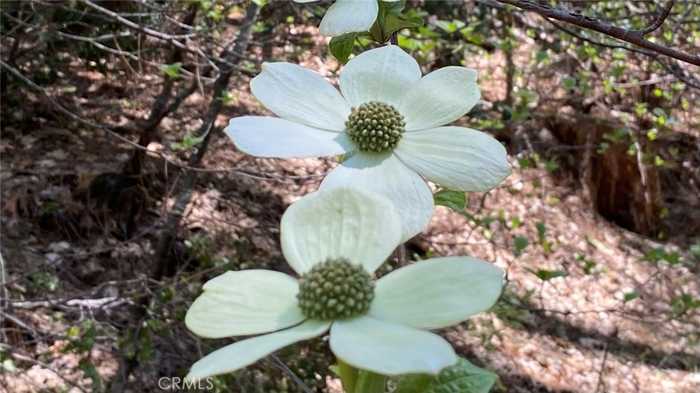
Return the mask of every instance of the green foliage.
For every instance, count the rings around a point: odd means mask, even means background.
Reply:
[[[449,367],[442,371],[436,377],[425,375],[411,375],[400,378],[396,389],[394,393],[488,393],[498,379],[497,375],[487,370],[478,367],[461,357],[456,365]]]
[[[92,382],[92,392],[101,392],[104,390],[103,387],[102,379],[97,369],[91,360],[85,358],[80,360],[78,367]]]
[[[675,317],[683,315],[693,310],[700,308],[700,298],[693,297],[692,295],[687,293],[683,293],[683,294],[673,298],[671,302],[672,312]]]
[[[538,243],[542,248],[546,255],[547,254],[551,253],[553,245],[547,238],[546,226],[544,222],[536,222],[536,227],[538,234]]]
[[[514,328],[519,329],[525,328],[525,323],[530,317],[530,312],[527,304],[536,291],[532,290],[526,291],[525,295],[521,297],[506,286],[498,302],[492,307],[491,312],[497,316],[499,320]]]
[[[587,275],[594,273],[594,269],[597,267],[597,263],[594,260],[590,259],[583,255],[579,253],[575,254],[575,260],[584,266],[582,266],[583,273]]]
[[[196,136],[191,134],[187,134],[181,142],[171,143],[171,149],[175,151],[186,151],[191,149],[195,147],[201,143],[205,139],[206,135],[200,136]]]
[[[392,36],[399,31],[406,28],[417,28],[423,25],[422,17],[412,14],[402,13],[405,6],[405,0],[393,2],[379,2],[379,11],[376,21],[369,31],[371,38],[378,42],[383,43],[389,41]]]
[[[635,291],[630,291],[632,292],[628,292],[623,295],[623,301],[626,303],[638,298],[639,298],[639,293]]]
[[[55,292],[59,288],[60,282],[59,278],[55,274],[48,272],[44,272],[43,271],[39,272],[31,273],[30,278],[33,288],[38,291],[44,291]]]
[[[454,211],[460,213],[465,211],[466,205],[466,194],[461,191],[455,191],[444,189],[434,194],[434,201],[435,205],[440,206],[444,206],[449,208]]]
[[[345,64],[349,58],[352,53],[357,33],[349,33],[338,36],[332,38],[329,44],[329,48],[333,56],[337,58],[341,63]]]
[[[169,64],[165,64],[160,66],[161,71],[166,77],[174,79],[177,79],[181,77],[182,66],[183,66],[181,62],[176,62],[178,63]]]
[[[520,256],[527,247],[529,244],[529,242],[527,238],[522,236],[515,236],[513,239],[514,252],[515,256]]]
[[[73,326],[68,329],[67,334],[69,341],[67,346],[63,350],[63,352],[71,352],[81,354],[89,353],[93,348],[97,334],[95,324],[89,320],[85,320],[81,326]]]
[[[681,255],[677,252],[667,252],[664,248],[655,248],[647,252],[644,256],[644,260],[654,264],[658,264],[660,262],[665,262],[671,265],[678,265],[681,261]]]
[[[543,281],[548,281],[557,278],[569,276],[567,272],[560,270],[552,270],[540,269],[536,270],[530,269],[525,269],[536,276]]]

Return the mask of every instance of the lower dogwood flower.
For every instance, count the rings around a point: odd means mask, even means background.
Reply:
[[[329,8],[324,16],[320,25],[320,33],[327,36],[336,36],[353,32],[361,32],[368,31],[372,26],[377,18],[379,9],[378,4],[378,0],[336,0],[334,4]],[[306,3],[318,1],[319,0],[293,0],[298,3]],[[399,0],[381,0],[385,2],[394,2]]]
[[[378,193],[390,199],[399,212],[402,224],[402,242],[425,229],[433,214],[433,195],[425,179],[448,189],[466,191],[486,191],[498,185],[510,172],[505,148],[494,138],[483,132],[461,127],[444,126],[466,114],[481,97],[474,70],[454,66],[442,68],[423,76],[417,62],[397,46],[392,45],[366,51],[350,60],[341,72],[339,82],[340,92],[317,73],[289,63],[264,63],[262,72],[251,81],[251,92],[270,110],[280,117],[244,116],[231,119],[225,131],[240,150],[254,156],[283,158],[329,156],[345,154],[347,158],[324,179],[321,188],[346,186]]]
[[[330,332],[330,348],[337,357],[351,366],[385,375],[420,373],[434,374],[458,361],[454,351],[446,340],[426,330],[441,328],[456,324],[492,306],[499,296],[503,285],[503,271],[496,266],[470,257],[444,257],[417,262],[389,273],[375,282],[373,272],[384,262],[399,243],[401,235],[400,219],[389,201],[377,195],[346,188],[336,188],[310,194],[290,206],[283,216],[281,226],[281,243],[284,256],[299,278],[270,270],[248,270],[227,272],[207,282],[202,293],[189,308],[185,321],[188,328],[197,335],[209,338],[263,334],[230,344],[209,354],[193,365],[187,378],[193,380],[229,372],[245,367],[283,347]]]

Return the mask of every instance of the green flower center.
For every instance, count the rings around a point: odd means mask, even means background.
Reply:
[[[364,314],[368,311],[374,296],[374,286],[370,274],[360,265],[353,264],[344,259],[336,259],[326,261],[315,266],[301,277],[297,298],[302,312],[307,318],[322,320],[334,320],[350,318]]]
[[[350,138],[358,147],[360,151],[367,152],[382,152],[389,151],[395,148],[399,141],[405,129],[405,122],[403,117],[393,106],[379,102],[372,101],[353,108],[345,124],[347,133]]]

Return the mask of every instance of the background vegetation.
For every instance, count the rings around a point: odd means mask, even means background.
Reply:
[[[341,66],[316,28],[330,1],[302,5],[287,1],[188,0],[183,1],[135,0],[29,0],[1,2],[1,157],[0,392],[161,392],[160,377],[182,377],[192,363],[227,340],[199,340],[184,328],[183,315],[204,281],[227,270],[259,267],[286,270],[278,245],[280,215],[291,201],[316,188],[334,160],[260,160],[237,152],[221,130],[229,117],[265,111],[249,93],[248,83],[264,60],[292,61],[316,70],[334,81]],[[435,196],[439,207],[430,228],[394,256],[383,273],[409,261],[433,255],[467,254],[495,262],[508,271],[508,287],[492,312],[443,333],[467,359],[500,375],[497,392],[697,392],[700,388],[700,278],[700,66],[691,64],[700,52],[700,3],[696,1],[589,1],[409,0],[402,15],[420,28],[399,30],[394,41],[417,58],[425,72],[448,65],[465,65],[479,70],[483,101],[461,123],[490,132],[507,146],[515,172],[503,185],[488,193],[466,195],[441,189]],[[284,350],[246,370],[215,379],[215,390],[223,392],[337,392],[326,343],[319,339]],[[345,51],[369,46],[371,41],[355,36]]]

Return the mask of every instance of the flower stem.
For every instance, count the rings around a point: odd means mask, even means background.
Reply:
[[[346,393],[355,393],[355,388],[359,371],[359,370],[342,361],[341,359],[337,359],[338,365],[338,371],[342,384],[343,388]]]
[[[387,377],[383,375],[361,370],[359,374],[355,388],[355,393],[385,393]]]
[[[358,369],[346,363],[339,359],[337,359],[338,363],[338,371],[345,393],[385,393],[387,378],[386,376],[368,371]]]

